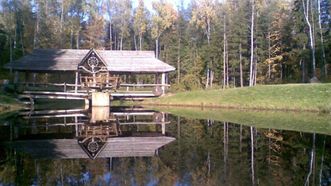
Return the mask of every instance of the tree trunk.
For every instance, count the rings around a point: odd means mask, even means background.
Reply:
[[[210,74],[209,70],[210,72],[209,68],[207,68],[206,79],[206,83],[205,88],[208,88],[209,86],[209,72]]]
[[[64,0],[62,0],[61,5],[61,15],[60,22],[61,20],[60,27],[60,48],[63,48],[63,37],[64,39],[63,30],[64,16]]]
[[[240,69],[240,86],[243,87],[243,72],[242,57],[242,45],[240,42],[239,47],[239,55]]]
[[[71,28],[70,33],[70,48],[73,49],[73,31]]]
[[[24,45],[23,34],[23,30],[21,30],[20,33],[21,47],[23,57],[25,54]],[[24,26],[24,22],[23,20],[23,24]]]
[[[36,0],[36,12],[37,16],[36,21],[34,32],[33,48],[35,48],[33,49],[37,48],[38,37],[39,33],[39,26],[40,12],[39,8],[40,10],[39,0]]]
[[[12,42],[12,38],[10,34],[9,36],[9,40],[10,54],[10,63],[14,62],[13,61],[13,55]]]
[[[140,33],[139,38],[139,49],[141,52],[142,48],[142,35]]]
[[[226,41],[226,82],[228,88],[229,86],[229,66],[228,53],[227,40]]]
[[[252,185],[255,185],[255,177],[254,162],[254,137],[253,132],[253,128],[251,125],[250,129],[251,143],[251,175]]]
[[[225,13],[224,15],[223,31],[223,89],[225,88],[227,84],[226,65],[226,30]]]
[[[271,41],[270,36],[271,38],[270,34],[270,30],[268,33],[268,60],[269,58],[268,63],[268,78],[270,81],[271,77],[271,66],[270,62],[271,54]]]
[[[159,38],[156,38],[155,43],[155,44],[156,58],[159,59]]]
[[[123,48],[123,36],[121,36],[120,39],[120,50],[124,49]]]
[[[114,49],[117,50],[118,49],[117,44],[117,35],[118,34],[114,33]]]
[[[113,41],[112,34],[112,23],[110,19],[109,26],[109,46],[111,51],[113,49],[112,45],[113,45],[112,39]]]
[[[316,135],[314,132],[313,137],[313,141],[310,157],[309,166],[309,170],[306,180],[305,185],[311,185],[309,184],[310,180],[310,177],[312,173],[313,167],[315,160],[315,147]]]
[[[324,136],[323,144],[322,153],[320,168],[319,177],[319,182],[321,186],[322,184],[322,176],[324,164],[325,147],[326,141],[326,136]]]
[[[313,73],[313,77],[316,77],[316,67],[315,50],[314,39],[312,27],[311,23],[309,19],[309,16],[310,0],[306,0],[306,4],[305,5],[305,0],[302,0],[303,8],[304,12],[304,16],[307,24],[309,28],[310,48],[311,46],[312,54],[312,65]]]
[[[133,37],[134,41],[134,48],[136,52],[138,50],[137,46],[137,42],[136,35],[134,33],[133,35],[134,39]]]
[[[76,48],[79,49],[80,47],[80,42],[79,39],[80,41],[79,36],[79,31],[77,31],[76,38]]]
[[[251,34],[250,38],[251,46],[250,67],[250,79],[249,86],[253,86],[254,84],[254,80],[253,78],[254,74],[253,70],[254,56],[254,20],[255,4],[255,0],[252,0],[252,5],[251,22]]]
[[[257,81],[257,72],[258,68],[257,64],[257,60],[255,60],[254,64],[255,62],[254,69],[254,81],[253,85],[255,86]]]
[[[181,60],[181,56],[180,58],[181,52],[180,54],[181,46],[181,33],[179,33],[178,42],[177,57],[177,84],[179,84],[180,80],[180,74],[181,76],[180,72],[181,68],[180,70],[181,64],[180,66]]]
[[[318,12],[319,24],[320,36],[322,51],[323,65],[322,69],[324,69],[324,76],[326,79],[327,75],[326,57],[325,52],[324,41],[323,32],[321,20],[321,8],[320,1],[322,0],[318,0]]]
[[[212,88],[213,87],[213,83],[214,73],[211,69],[210,71],[210,75],[209,73],[210,77],[210,87]]]

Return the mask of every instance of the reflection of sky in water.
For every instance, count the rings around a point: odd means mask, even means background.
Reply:
[[[83,177],[80,179],[80,183],[89,183],[91,178],[91,174],[88,172],[84,172],[86,173],[82,173],[81,177]]]
[[[103,175],[103,179],[107,185],[108,184],[111,182],[111,177],[112,177],[110,172],[108,172]]]

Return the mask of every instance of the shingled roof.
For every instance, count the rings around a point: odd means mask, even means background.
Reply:
[[[7,64],[5,68],[22,71],[76,71],[79,64],[89,52],[91,50],[79,49],[35,49],[32,53],[12,62]],[[161,61],[156,58],[153,51],[127,51],[125,50],[121,51],[99,50],[93,50],[96,51],[106,64],[108,71],[113,72],[125,72],[148,73],[156,73],[169,72],[175,70],[175,68]]]
[[[110,138],[108,139],[104,148],[98,156],[98,158],[119,157],[149,157],[154,156],[156,151],[162,147],[170,143],[176,139],[172,137],[162,136],[158,136],[156,137],[122,137]],[[24,152],[29,154],[33,157],[47,158],[54,159],[67,159],[86,158],[90,158],[79,145],[76,139],[53,139],[47,140],[31,140],[8,142],[2,143],[5,145],[9,145],[19,151]]]

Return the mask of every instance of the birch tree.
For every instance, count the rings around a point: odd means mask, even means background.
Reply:
[[[138,6],[135,11],[134,17],[134,21],[133,25],[135,34],[138,35],[139,39],[139,50],[142,50],[142,44],[143,36],[146,32],[147,28],[147,11],[144,5],[144,1],[143,0],[139,0],[139,2]]]
[[[255,19],[254,21],[255,15],[255,0],[252,0],[251,3],[252,10],[251,11],[251,16],[250,35],[250,73],[249,82],[249,86],[254,86],[255,84],[254,76],[255,72],[254,57],[254,27]]]
[[[324,41],[323,30],[322,26],[322,22],[321,15],[322,15],[321,10],[321,0],[317,0],[318,6],[318,21],[319,29],[320,39],[322,51],[322,56],[324,72],[324,76],[327,77],[327,66],[325,50]]]
[[[314,37],[312,25],[310,18],[310,11],[312,15],[311,3],[310,0],[302,0],[303,11],[305,20],[307,25],[309,29],[309,36],[312,59],[313,79],[314,78],[316,78],[316,65],[315,50]]]
[[[161,0],[157,2],[153,2],[153,8],[155,12],[154,13],[152,17],[152,27],[151,31],[152,37],[155,41],[156,57],[159,58],[159,40],[161,36],[166,30],[172,26],[177,18],[177,14],[171,3],[166,2]]]

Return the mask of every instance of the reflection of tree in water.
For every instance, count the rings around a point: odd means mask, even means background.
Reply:
[[[166,151],[160,156],[167,165],[172,164],[177,164],[173,169],[178,176],[178,181],[200,185],[202,184],[213,185],[217,183],[226,183],[232,185],[251,185],[251,136],[250,127],[231,124],[226,125],[222,122],[216,122],[208,128],[204,121],[192,120],[187,120],[182,118],[180,121],[180,135],[176,134],[177,140],[168,146]],[[259,184],[263,183],[268,184],[282,185],[286,184],[293,185],[303,185],[309,170],[309,163],[310,151],[312,144],[312,134],[306,134],[288,131],[280,131],[264,129],[253,129],[254,158],[255,183]],[[316,154],[317,162],[314,166],[315,172],[314,176],[315,182],[311,183],[318,183],[319,175],[319,169],[322,153],[322,143],[323,142],[316,143]],[[170,125],[167,131],[174,134],[178,131],[178,126]],[[325,157],[331,158],[330,151],[324,155],[324,167],[327,167]],[[208,173],[208,153],[210,153],[210,176]],[[228,139],[228,143],[223,143],[224,139]],[[179,118],[175,118],[176,124]],[[225,131],[224,126],[228,127]]]
[[[232,123],[215,122],[209,126],[202,120],[189,120],[182,118],[173,118],[175,124],[167,125],[167,130],[172,136],[176,136],[177,140],[159,150],[159,156],[142,158],[115,158],[111,160],[106,158],[93,160],[86,159],[44,160],[39,159],[35,160],[23,154],[15,154],[6,151],[5,156],[1,156],[0,179],[3,183],[19,183],[23,185],[30,185],[35,182],[41,185],[55,185],[63,182],[68,185],[80,185],[84,183],[92,185],[106,185],[110,184],[115,185],[146,185],[150,183],[157,185],[173,185],[177,183],[185,183],[193,185],[219,185],[223,183],[230,185],[251,185],[251,156],[250,152],[251,144],[251,134],[250,127],[231,124]],[[256,184],[269,185],[303,185],[309,172],[309,164],[313,141],[313,134],[267,129],[254,129],[253,133],[255,177]],[[323,154],[323,162],[322,181],[330,171],[331,154],[330,149],[330,136],[326,137],[325,148],[323,135],[316,135],[315,150],[315,161],[310,178],[310,183],[318,184]]]

